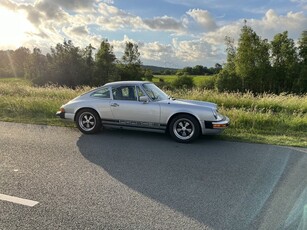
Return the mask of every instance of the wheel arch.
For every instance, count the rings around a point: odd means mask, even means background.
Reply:
[[[101,117],[97,110],[91,107],[82,107],[80,108],[75,111],[74,120],[75,122],[76,120],[77,114],[82,110],[89,109],[87,110],[92,110],[97,113],[97,114],[101,119]]]
[[[183,115],[188,115],[194,117],[197,121],[200,128],[202,134],[203,126],[202,127],[201,123],[198,117],[191,113],[187,112],[178,112],[176,113],[175,113],[171,116],[170,117],[168,120],[167,124],[166,131],[169,132],[168,129],[169,131],[169,126],[171,122],[176,116]]]

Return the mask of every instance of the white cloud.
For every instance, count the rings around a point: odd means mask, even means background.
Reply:
[[[265,38],[272,39],[275,34],[282,32],[286,30],[289,32],[289,36],[294,38],[299,36],[302,31],[306,29],[307,22],[307,18],[304,14],[303,12],[299,12],[295,13],[294,12],[290,12],[286,15],[279,15],[273,10],[268,10],[262,20],[255,20],[251,21],[251,25],[255,30],[258,33]]]
[[[206,10],[196,9],[192,9],[187,12],[188,15],[190,16],[199,24],[205,29],[210,31],[216,29],[217,27],[216,23],[215,22],[210,13]]]
[[[97,19],[97,23],[104,29],[111,30],[124,29],[142,30],[165,31],[177,32],[180,33],[185,30],[185,21],[183,20],[181,21],[171,17],[166,16],[158,17],[143,19],[138,16],[129,13],[119,9],[113,5],[109,5],[105,3],[100,3],[99,6],[98,11],[100,15]]]
[[[174,54],[173,47],[169,44],[162,44],[157,41],[154,42],[139,44],[139,48],[142,58],[142,59],[152,61],[150,60],[157,61],[164,61],[174,56]]]
[[[247,19],[247,25],[252,27],[255,32],[264,39],[272,40],[275,35],[284,31],[288,31],[290,37],[295,39],[299,37],[302,31],[306,29],[307,19],[303,12],[299,12],[295,13],[291,12],[285,15],[279,15],[273,10],[268,10],[265,14],[263,18],[258,20],[252,19]],[[229,36],[237,41],[241,32],[241,29],[244,24],[244,20],[242,19],[228,24],[220,27],[215,31],[207,33],[203,33],[203,39],[209,43],[214,45],[223,44],[225,36]]]

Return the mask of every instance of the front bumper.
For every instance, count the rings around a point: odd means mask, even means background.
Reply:
[[[65,119],[65,112],[59,111],[56,113],[56,116],[61,117],[59,118]]]
[[[230,119],[227,117],[225,115],[221,121],[214,122],[210,123],[212,124],[212,128],[215,129],[223,129],[227,128],[230,124]]]
[[[223,119],[219,121],[206,121],[204,122],[205,126],[204,134],[218,134],[220,133],[230,125],[230,119],[228,117],[224,116],[223,115]]]

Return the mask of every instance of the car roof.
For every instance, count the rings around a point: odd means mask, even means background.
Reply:
[[[150,83],[152,82],[144,81],[118,81],[116,82],[110,82],[105,84],[104,86],[114,86],[129,85],[138,85],[146,83]]]

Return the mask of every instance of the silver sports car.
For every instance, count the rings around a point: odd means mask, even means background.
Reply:
[[[70,120],[75,122],[80,131],[86,134],[90,134],[98,132],[103,127],[108,127],[150,131],[159,132],[168,132],[176,141],[184,143],[190,142],[196,138],[201,134],[218,134],[229,125],[229,118],[218,113],[216,104],[208,102],[190,100],[174,99],[169,96],[151,82],[137,81],[123,81],[119,82],[108,83],[102,86],[75,98],[60,108],[60,110],[55,114],[61,118]]]

